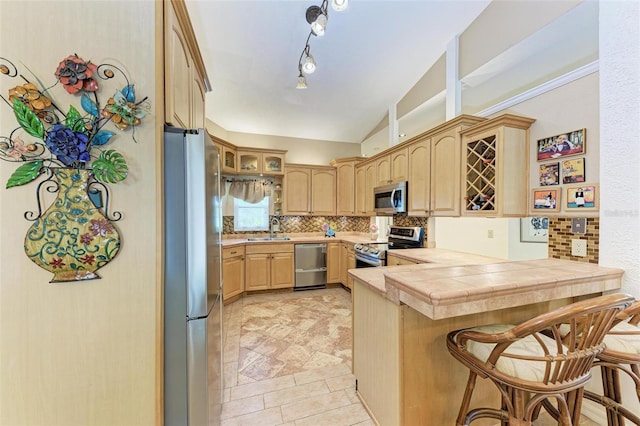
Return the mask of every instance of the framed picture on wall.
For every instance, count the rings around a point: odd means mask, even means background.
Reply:
[[[582,158],[570,159],[562,161],[562,180],[563,184],[578,183],[585,182],[585,157]]]
[[[520,242],[527,242],[544,243],[548,242],[548,228],[549,220],[545,217],[528,217],[520,219]]]
[[[583,184],[579,185],[573,185],[565,187],[566,194],[565,197],[565,210],[572,211],[580,210],[582,211],[597,210],[598,208],[599,192],[598,185],[594,184]]]
[[[537,160],[540,161],[576,155],[580,155],[585,154],[586,142],[586,129],[580,129],[537,140]]]
[[[559,185],[559,173],[560,169],[559,166],[559,162],[554,162],[552,163],[548,163],[540,164],[539,169],[539,184],[542,186]]]
[[[551,189],[547,188],[537,188],[532,190],[532,210],[535,211],[560,211],[560,198],[561,192],[560,188]]]

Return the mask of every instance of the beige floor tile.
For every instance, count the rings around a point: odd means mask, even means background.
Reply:
[[[238,361],[235,362],[225,363],[223,367],[224,369],[224,388],[230,388],[238,385]]]
[[[343,361],[342,358],[327,354],[318,351],[314,353],[308,361],[304,365],[304,369],[317,369],[334,365],[342,365]]]
[[[224,404],[222,408],[221,419],[225,419],[244,415],[263,410],[265,409],[263,395],[256,395],[256,396],[235,400]]]
[[[312,396],[289,404],[282,405],[281,409],[284,422],[295,420],[297,425],[301,419],[325,413],[334,409],[351,405],[349,400],[343,390],[337,392],[329,393],[316,396]],[[321,423],[314,423],[317,425]]]
[[[324,368],[310,370],[294,374],[295,381],[298,385],[319,380],[323,380],[351,373],[350,368],[344,364],[338,364],[340,365],[335,365]]]
[[[344,426],[356,424],[371,419],[361,404],[351,404],[334,409],[315,415],[296,420],[296,426],[317,426],[321,425]]]
[[[231,389],[231,400],[234,400],[267,393],[282,389],[294,387],[296,383],[292,375],[289,375],[247,384],[239,385]]]
[[[237,417],[226,419],[221,422],[221,426],[270,426],[281,425],[283,422],[281,412],[279,407],[272,408]]]
[[[348,389],[353,388],[355,391],[355,377],[352,373],[336,377],[327,379],[326,380],[327,385],[332,392],[339,390]]]
[[[241,385],[245,384],[254,383],[258,381],[254,379],[244,375],[240,373],[237,373],[237,385]]]
[[[306,384],[264,394],[264,403],[266,408],[288,404],[311,397],[323,394],[329,394],[330,391],[325,381],[319,381]]]
[[[223,403],[229,402],[230,400],[230,388],[227,388],[223,389],[223,400],[222,398]]]

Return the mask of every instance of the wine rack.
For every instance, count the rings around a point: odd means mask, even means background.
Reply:
[[[471,142],[467,144],[466,160],[466,183],[465,208],[472,211],[476,210],[489,211],[496,209],[496,138],[497,136],[493,135],[488,137]]]

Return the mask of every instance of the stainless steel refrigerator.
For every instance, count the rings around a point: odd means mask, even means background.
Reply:
[[[221,240],[222,218],[220,208],[220,157],[214,145],[204,129],[194,130],[182,129],[166,126],[164,138],[164,211],[165,260],[164,277],[164,419],[167,426],[219,425],[222,399],[222,365]]]

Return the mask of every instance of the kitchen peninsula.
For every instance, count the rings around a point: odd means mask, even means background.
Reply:
[[[468,371],[447,353],[445,335],[451,330],[494,323],[518,323],[542,313],[573,302],[581,297],[589,297],[620,288],[623,270],[600,267],[594,264],[555,259],[508,261],[438,249],[416,249],[394,254],[419,264],[381,268],[355,269],[348,271],[354,279],[353,296],[353,368],[359,396],[379,425],[454,425],[466,382]],[[498,391],[480,379],[471,406],[496,406],[499,402]]]

